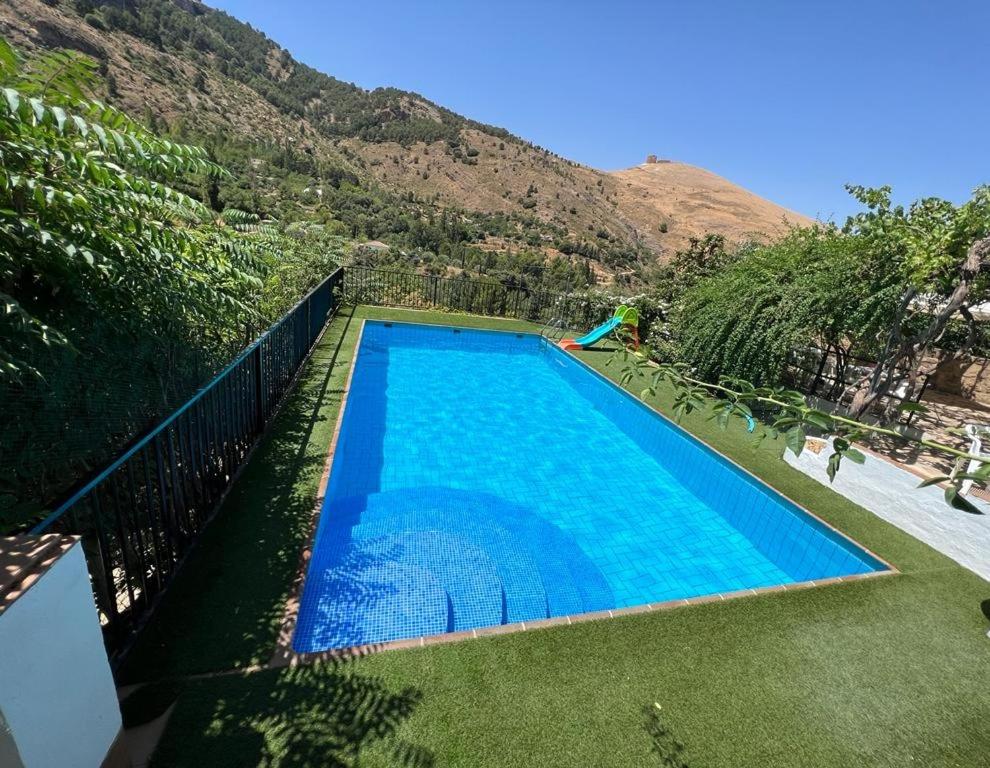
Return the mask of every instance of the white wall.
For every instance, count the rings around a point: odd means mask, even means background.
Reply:
[[[90,768],[100,765],[122,726],[116,694],[103,643],[81,545],[77,542],[33,585],[0,616],[0,715],[5,719],[25,768]]]

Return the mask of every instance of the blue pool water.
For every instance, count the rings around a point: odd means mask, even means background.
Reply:
[[[364,327],[305,586],[293,643],[297,651],[308,652],[773,585],[882,570],[884,565],[575,360],[536,336],[368,321]]]

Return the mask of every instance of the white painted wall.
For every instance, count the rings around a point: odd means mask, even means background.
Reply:
[[[50,569],[0,616],[0,714],[5,721],[25,768],[93,768],[100,765],[122,726],[115,688],[105,651],[81,545],[77,542]]]

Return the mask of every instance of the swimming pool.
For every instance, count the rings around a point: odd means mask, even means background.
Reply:
[[[312,652],[827,578],[887,570],[884,563],[767,487],[577,360],[536,335],[369,321],[363,327],[292,640],[295,652]]]

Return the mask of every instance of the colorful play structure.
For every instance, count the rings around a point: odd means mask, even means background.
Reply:
[[[562,339],[557,343],[561,349],[568,350],[582,349],[590,346],[601,340],[621,327],[627,338],[631,339],[634,348],[638,349],[639,342],[638,333],[639,314],[636,308],[624,305],[620,305],[608,320],[578,339]]]

